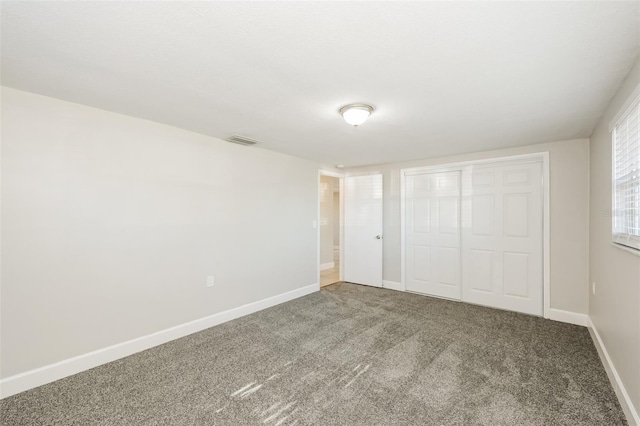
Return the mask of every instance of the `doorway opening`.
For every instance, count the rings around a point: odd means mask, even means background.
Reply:
[[[343,256],[341,252],[342,230],[342,199],[341,192],[342,180],[340,177],[324,174],[320,174],[319,201],[319,256],[320,288],[340,282],[342,278],[341,263]]]

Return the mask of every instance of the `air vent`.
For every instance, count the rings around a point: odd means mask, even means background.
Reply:
[[[248,138],[236,135],[234,135],[226,139],[228,141],[233,143],[242,145],[246,146],[250,146],[254,145],[258,143],[258,141]]]

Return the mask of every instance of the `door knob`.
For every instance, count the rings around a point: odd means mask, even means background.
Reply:
[[[378,239],[378,240],[382,238],[382,236],[380,235],[376,235],[376,239]]]

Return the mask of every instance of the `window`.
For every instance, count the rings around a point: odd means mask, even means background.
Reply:
[[[613,199],[612,214],[613,242],[640,250],[640,97],[633,102],[616,123],[613,132]]]

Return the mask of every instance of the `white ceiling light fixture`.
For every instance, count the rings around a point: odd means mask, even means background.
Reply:
[[[342,116],[347,123],[356,126],[363,124],[373,112],[375,110],[372,106],[365,104],[350,104],[342,107],[339,111]]]

